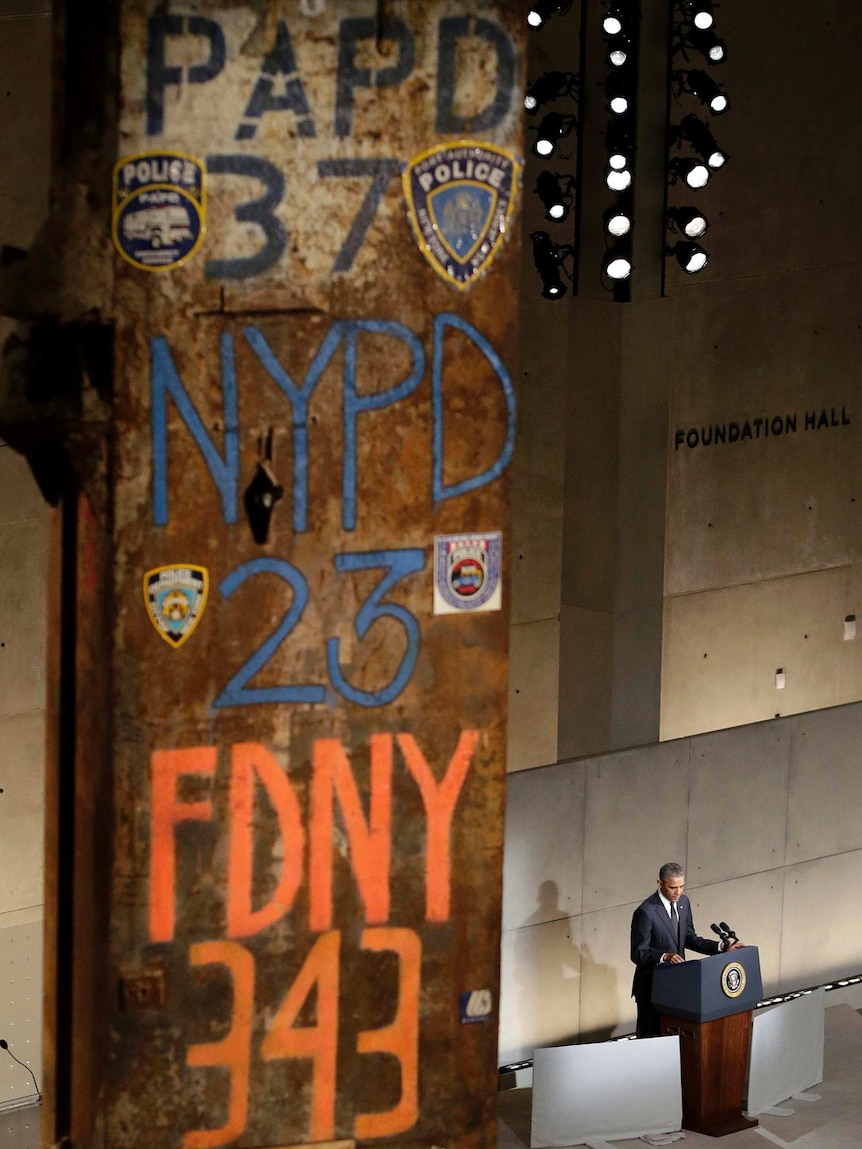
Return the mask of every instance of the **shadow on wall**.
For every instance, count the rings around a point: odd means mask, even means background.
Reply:
[[[618,975],[614,968],[595,961],[588,945],[580,945],[573,935],[579,924],[578,918],[570,918],[559,905],[560,891],[556,881],[544,880],[538,887],[537,908],[518,928],[514,955],[520,1032],[536,1034],[536,1045],[551,1046],[608,1040],[618,1022]],[[589,1017],[599,1015],[604,1021],[600,1028],[589,1029]],[[582,994],[590,993],[591,1007],[583,1010]],[[607,1020],[609,1007],[616,1011],[613,1020]]]

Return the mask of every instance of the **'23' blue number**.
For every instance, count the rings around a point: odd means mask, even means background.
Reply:
[[[405,687],[414,669],[419,649],[419,625],[414,615],[400,605],[382,601],[384,595],[402,579],[424,568],[424,552],[420,549],[405,549],[335,555],[335,567],[340,573],[381,568],[387,571],[357,612],[354,625],[358,638],[362,641],[376,620],[387,616],[396,620],[404,627],[407,638],[407,648],[398,669],[389,683],[375,691],[363,690],[346,681],[339,662],[339,639],[330,637],[326,643],[327,667],[333,686],[345,699],[366,707],[384,706],[394,700]],[[219,708],[266,703],[322,703],[326,701],[326,687],[319,684],[280,685],[271,687],[248,687],[248,683],[269,661],[300,620],[308,601],[308,586],[303,573],[286,561],[270,558],[259,558],[243,564],[224,579],[219,588],[226,600],[249,578],[264,573],[276,575],[289,584],[294,594],[290,608],[273,632],[230,679],[212,705]]]

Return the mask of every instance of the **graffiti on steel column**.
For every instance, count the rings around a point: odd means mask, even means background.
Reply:
[[[341,526],[346,533],[355,530],[359,510],[357,494],[357,454],[364,413],[416,400],[414,393],[430,369],[432,394],[431,473],[432,510],[443,502],[494,483],[510,463],[514,447],[515,399],[511,377],[493,347],[469,322],[450,312],[435,316],[430,361],[418,337],[402,324],[380,320],[335,321],[330,325],[301,383],[277,358],[259,328],[245,327],[243,337],[263,371],[275,382],[286,398],[285,418],[292,426],[292,527],[297,536],[308,530],[309,404],[315,389],[339,347],[343,347],[341,439],[343,443]],[[418,619],[405,607],[386,601],[387,592],[424,569],[427,555],[419,548],[337,553],[331,559],[338,574],[379,569],[380,578],[357,612],[352,624],[360,642],[379,618],[393,618],[403,629],[407,649],[392,679],[371,692],[350,684],[340,666],[338,637],[325,638],[320,649],[321,679],[256,688],[251,681],[270,661],[300,621],[309,601],[309,582],[318,572],[301,570],[283,558],[262,557],[240,564],[221,581],[218,589],[225,603],[248,580],[266,577],[283,581],[288,609],[265,640],[236,667],[213,703],[219,708],[265,703],[309,703],[330,705],[344,699],[369,708],[388,705],[403,692],[416,665],[421,640]],[[235,524],[238,518],[240,440],[239,395],[242,381],[238,378],[233,334],[224,332],[219,341],[224,434],[221,450],[212,440],[177,369],[168,338],[159,336],[150,339],[150,381],[154,526],[165,526],[170,520],[169,461],[171,450],[182,458],[192,444],[200,453],[218,494],[224,524]],[[507,408],[505,436],[497,457],[481,470],[446,482],[445,365],[447,331],[457,331],[486,359]],[[357,383],[363,333],[390,336],[408,348],[412,366],[407,376],[366,396],[358,393]],[[169,398],[178,413],[185,432],[169,443]]]
[[[424,922],[441,925],[451,918],[451,824],[479,739],[478,731],[464,730],[442,772],[430,764],[413,734],[385,733],[370,735],[370,796],[366,816],[347,748],[336,738],[314,740],[308,814],[304,821],[300,800],[281,764],[266,747],[256,742],[155,751],[151,754],[150,875],[148,904],[149,938],[154,944],[174,942],[177,916],[192,893],[178,876],[191,870],[178,864],[179,852],[200,850],[188,827],[225,817],[222,838],[228,842],[227,878],[222,907],[223,935],[188,947],[189,967],[216,966],[229,983],[233,1003],[226,1034],[218,1041],[189,1044],[188,1067],[228,1071],[226,1119],[222,1127],[185,1132],[183,1149],[225,1145],[246,1131],[251,1080],[265,1062],[298,1059],[311,1063],[308,1137],[313,1141],[332,1140],[336,1130],[337,1056],[342,1002],[340,975],[343,953],[358,940],[333,928],[334,825],[336,804],[345,826],[351,872],[364,906],[364,925],[358,935],[359,951],[396,955],[368,976],[391,978],[396,1004],[389,1024],[356,1035],[357,1055],[388,1054],[399,1062],[400,1098],[390,1110],[356,1113],[353,1134],[360,1139],[395,1135],[415,1125],[419,1114],[418,1064],[422,942],[418,931],[390,924],[393,821],[392,779],[397,757],[418,790],[425,815]],[[293,913],[297,896],[304,887],[308,909],[305,933],[314,936],[296,970],[285,977],[285,993],[264,1033],[254,1029],[255,957],[247,943]],[[255,789],[262,788],[275,813],[283,850],[280,877],[267,902],[253,907]],[[213,797],[220,757],[228,776],[229,802],[222,816]],[[313,1025],[299,1019],[311,995],[317,1001]],[[196,780],[196,801],[181,800],[180,791]]]
[[[390,48],[384,66],[373,68],[363,62],[381,32],[376,16],[341,18],[328,70],[336,79],[327,105],[315,107],[288,20],[278,19],[273,44],[254,64],[256,75],[246,78],[235,124],[229,127],[230,146],[223,152],[209,152],[203,159],[210,182],[232,181],[237,190],[232,216],[236,225],[251,225],[257,243],[249,251],[246,227],[242,250],[211,252],[204,267],[207,279],[234,281],[254,279],[289,258],[291,196],[307,200],[314,187],[289,188],[284,171],[272,158],[291,141],[318,141],[328,136],[337,145],[354,134],[358,102],[372,92],[378,100],[390,99],[395,114],[399,93],[416,72],[416,33],[407,20],[392,16],[383,20],[382,38]],[[486,17],[446,16],[437,22],[436,89],[433,94],[433,131],[439,134],[489,133],[510,116],[518,85],[516,49],[503,27]],[[159,13],[148,19],[145,110],[146,136],[154,147],[169,132],[185,127],[176,106],[185,92],[221,92],[234,59],[231,36],[241,42],[240,31],[211,17]],[[441,267],[435,236],[430,244],[421,238],[422,226],[413,218],[422,250],[446,279],[462,291],[490,260],[485,258],[503,239],[519,183],[521,160],[503,149],[474,138],[460,140],[458,146],[479,149],[478,175],[460,180],[450,169],[448,194],[436,197],[450,216],[448,252],[457,252]],[[368,181],[365,192],[346,228],[342,226],[330,273],[350,272],[392,180],[411,160],[411,156],[344,156],[342,148],[309,164],[309,176],[319,184],[335,180]],[[468,37],[489,52],[496,80],[492,92],[466,116],[459,102],[457,62],[462,43]],[[155,271],[167,266],[165,253],[143,251],[153,230],[149,217],[140,211],[134,219],[135,235],[123,245],[121,233],[114,238],[124,256]],[[176,64],[178,44],[195,44],[194,63]],[[457,250],[467,227],[471,262],[459,263]],[[502,190],[480,174],[500,175],[499,164],[506,166],[506,188]],[[182,204],[171,204],[176,230]],[[247,53],[243,46],[243,67],[248,70]],[[124,248],[137,244],[132,256]],[[232,94],[238,80],[231,75]]]

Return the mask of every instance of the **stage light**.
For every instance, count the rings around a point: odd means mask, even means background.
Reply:
[[[613,67],[622,67],[628,60],[630,48],[630,44],[628,40],[622,37],[616,37],[609,46],[608,61]]]
[[[527,90],[524,101],[525,110],[529,113],[534,112],[543,105],[564,96],[577,99],[577,86],[579,77],[575,73],[555,71],[545,73],[532,85]]]
[[[547,219],[559,222],[566,218],[572,205],[576,183],[573,176],[564,177],[556,175],[548,171],[544,171],[539,174],[536,182],[535,191],[545,207]]]
[[[708,230],[709,224],[707,219],[703,213],[693,207],[672,208],[668,212],[668,225],[672,230],[682,232],[688,239],[695,239],[700,237]]]
[[[608,100],[608,108],[616,115],[623,115],[629,110],[630,104],[629,85],[624,77],[618,74],[612,73],[607,77],[605,84],[605,90]]]
[[[613,237],[618,238],[628,234],[631,229],[632,220],[630,214],[616,205],[606,211],[604,215],[605,230]]]
[[[631,275],[632,265],[629,254],[618,247],[608,252],[604,259],[603,270],[610,280],[617,282],[627,279]]]
[[[605,34],[609,36],[616,36],[627,26],[632,27],[637,14],[637,7],[636,0],[612,0],[607,12],[602,21],[602,27]]]
[[[537,137],[533,147],[534,154],[547,158],[552,155],[560,139],[570,133],[574,127],[576,122],[574,116],[567,116],[560,113],[550,113],[543,118],[537,129]]]
[[[675,183],[678,178],[682,178],[689,187],[696,190],[706,186],[710,177],[710,171],[706,164],[701,161],[690,158],[673,157],[668,165],[671,176],[671,181]]]
[[[708,106],[713,114],[720,114],[726,111],[729,105],[728,98],[717,83],[705,71],[695,69],[687,71],[680,70],[673,73],[673,79],[679,86],[680,91],[688,92]]]
[[[571,6],[572,0],[534,0],[527,14],[527,24],[534,28],[540,28],[555,12],[565,16]]]
[[[672,247],[668,247],[667,254],[673,254],[684,271],[689,274],[697,274],[709,263],[709,255],[701,246],[692,242],[679,241]]]
[[[677,138],[687,141],[700,155],[712,170],[717,170],[723,166],[727,160],[727,155],[719,146],[706,125],[694,113],[685,116],[675,130]]]
[[[616,170],[621,170],[628,165],[633,151],[632,133],[629,125],[624,119],[616,118],[608,122],[605,135],[605,140],[610,166]]]
[[[619,192],[624,191],[629,188],[632,182],[632,172],[626,168],[619,170],[611,169],[606,172],[605,178],[607,187],[613,191]]]
[[[550,299],[560,299],[567,293],[567,287],[562,281],[560,270],[563,265],[563,259],[573,254],[573,249],[569,246],[556,245],[546,231],[531,233],[534,263],[543,283],[542,297]]]
[[[719,38],[713,30],[699,30],[693,27],[685,37],[685,42],[705,56],[710,64],[717,64],[726,60],[727,52],[725,41]]]
[[[702,31],[711,28],[714,22],[713,7],[711,0],[691,0],[691,16],[694,27]]]

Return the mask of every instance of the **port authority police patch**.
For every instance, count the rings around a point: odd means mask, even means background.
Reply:
[[[197,566],[177,564],[155,568],[145,573],[143,580],[143,593],[148,615],[158,634],[173,648],[179,647],[191,636],[199,621],[207,601],[209,578],[207,569]]]
[[[466,290],[485,272],[500,249],[508,232],[518,190],[523,163],[510,152],[483,142],[462,140],[449,145],[430,148],[412,158],[403,170],[402,183],[410,220],[420,249],[436,272],[458,290]]]
[[[502,604],[501,571],[502,532],[492,532],[487,534],[460,534],[435,536],[435,568],[433,614],[443,614],[499,610]]]
[[[721,980],[721,987],[726,996],[733,998],[739,997],[745,988],[746,982],[746,973],[744,968],[739,962],[731,962],[722,969]]]
[[[142,153],[122,158],[114,167],[113,186],[112,236],[116,248],[127,261],[137,268],[154,272],[170,270],[181,265],[197,251],[203,241],[205,228],[205,170],[202,161],[183,153],[161,151]]]

